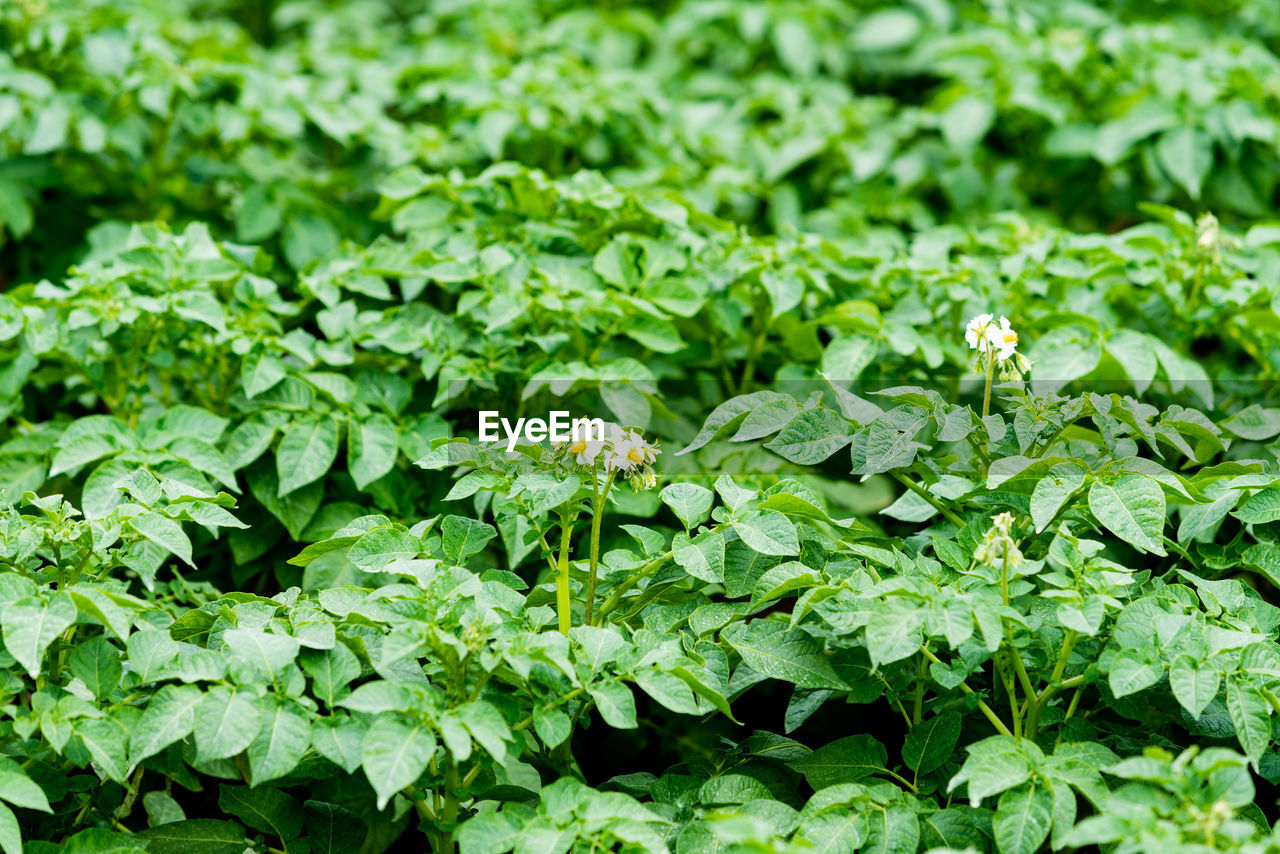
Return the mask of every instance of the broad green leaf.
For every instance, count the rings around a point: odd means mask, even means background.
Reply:
[[[1142,475],[1124,474],[1111,483],[1096,480],[1088,491],[1088,503],[1091,512],[1100,523],[1119,538],[1140,550],[1162,556],[1166,554],[1162,542],[1166,513],[1166,502],[1163,490],[1157,483]]]
[[[1236,737],[1243,752],[1255,765],[1270,743],[1271,737],[1270,705],[1254,685],[1241,679],[1228,680],[1226,694],[1227,708],[1236,732]]]
[[[354,813],[338,805],[309,799],[303,804],[305,830],[314,854],[345,854],[359,850],[365,839],[367,830],[364,820]]]
[[[634,729],[637,725],[634,696],[630,688],[623,682],[605,682],[599,684],[588,686],[588,691],[603,719],[610,726],[621,729]]]
[[[1199,199],[1203,183],[1213,165],[1214,156],[1213,143],[1207,132],[1199,128],[1185,125],[1166,130],[1158,139],[1155,149],[1160,165],[1188,194],[1194,201]]]
[[[283,668],[294,661],[301,646],[295,638],[285,635],[256,630],[230,629],[223,633],[222,639],[232,653],[253,665],[265,676],[272,679]]]
[[[777,435],[763,446],[798,465],[813,465],[824,461],[846,445],[850,438],[849,425],[845,418],[825,408],[815,408],[802,411],[789,421]]]
[[[951,758],[960,734],[963,720],[957,712],[948,711],[936,715],[912,727],[907,735],[902,747],[902,763],[917,776],[927,774],[940,767]]]
[[[238,824],[230,821],[211,819],[192,819],[160,825],[140,832],[136,835],[145,841],[147,854],[241,854],[246,847],[245,834]]]
[[[723,535],[717,532],[706,531],[691,540],[686,533],[678,532],[674,537],[672,543],[672,554],[676,563],[692,576],[708,583],[716,583],[724,581],[725,561],[725,547]]]
[[[259,701],[260,723],[254,738],[246,749],[250,772],[250,783],[255,786],[283,776],[293,771],[301,760],[309,745],[309,723],[305,712],[292,700],[268,697]]]
[[[347,462],[348,470],[358,489],[364,490],[371,483],[387,474],[394,466],[398,451],[398,432],[393,422],[386,415],[375,413],[365,418],[349,422],[347,441]]]
[[[330,415],[318,418],[294,423],[285,428],[276,455],[276,462],[278,481],[277,496],[282,498],[322,477],[331,467],[337,455],[338,441],[338,424]]]
[[[714,495],[711,490],[693,483],[674,483],[665,487],[660,494],[662,501],[670,507],[688,532],[706,520],[714,500]]]
[[[75,649],[70,656],[69,663],[72,674],[81,680],[97,697],[105,697],[119,685],[123,672],[120,652],[103,635],[88,640]]]
[[[1083,487],[1085,480],[1083,473],[1072,471],[1057,472],[1056,469],[1038,481],[1033,491],[1030,503],[1030,513],[1037,532],[1043,531],[1049,524],[1066,502]]]
[[[377,796],[377,806],[381,810],[399,790],[413,783],[423,772],[436,747],[436,738],[423,723],[414,721],[395,713],[385,713],[378,716],[365,737],[361,764]]]
[[[189,565],[194,566],[192,559],[192,544],[179,523],[165,515],[160,510],[150,510],[128,520],[131,527],[148,540],[157,544]]]
[[[1264,524],[1280,520],[1280,488],[1272,487],[1258,491],[1252,496],[1237,510],[1232,514],[1246,524]]]
[[[203,762],[231,757],[245,750],[254,739],[260,728],[259,706],[254,697],[243,691],[223,685],[211,687],[195,709],[194,736],[199,760]]]
[[[784,623],[773,620],[758,619],[747,623],[737,623],[724,630],[721,637],[742,656],[747,665],[760,674],[808,688],[847,689],[846,685],[833,668],[820,641],[798,628],[790,628]]]
[[[1114,695],[1118,698],[1146,689],[1156,684],[1163,675],[1163,668],[1158,664],[1153,664],[1139,657],[1139,653],[1126,651],[1116,655],[1112,662],[1109,678],[1109,683]]]
[[[865,368],[872,363],[877,353],[878,343],[872,336],[858,334],[840,335],[832,340],[823,352],[821,364],[822,373],[831,380],[846,387],[858,379]]]
[[[1032,854],[1039,849],[1047,837],[1052,824],[1054,800],[1052,792],[1045,788],[1031,783],[1025,783],[1017,788],[1006,791],[1000,797],[992,826],[997,848],[1000,854]]]
[[[301,833],[303,826],[303,808],[293,797],[277,789],[265,786],[251,787],[224,784],[219,785],[218,805],[221,810],[240,819],[245,825],[255,830],[272,835],[286,842],[295,838]]]
[[[358,659],[343,642],[337,642],[331,649],[321,650],[308,650],[303,653],[301,662],[303,670],[312,678],[312,694],[331,709],[340,696],[340,692],[354,679],[360,675],[361,670]]]
[[[1217,696],[1221,681],[1219,673],[1210,667],[1200,667],[1192,657],[1184,654],[1179,656],[1171,663],[1168,676],[1171,690],[1175,698],[1193,719],[1198,719],[1211,701]]]
[[[5,605],[0,618],[5,647],[32,679],[37,678],[41,672],[41,665],[45,652],[58,636],[75,622],[77,614],[75,606],[66,594],[55,594],[47,603],[31,596]]]
[[[887,752],[882,744],[870,735],[858,734],[839,739],[823,746],[803,757],[788,763],[791,768],[801,773],[812,788],[816,790],[845,783],[852,783],[878,773],[884,773],[887,761]]]
[[[194,685],[165,685],[152,697],[130,737],[129,750],[130,765],[134,767],[143,760],[159,752],[174,742],[186,737],[193,730],[195,722],[195,710],[203,698],[203,693]]]
[[[5,854],[23,854],[23,850],[21,830],[17,819],[13,812],[5,804],[0,803],[0,850]]]
[[[47,812],[52,812],[44,790],[19,769],[0,768],[0,799],[13,806]]]
[[[470,557],[480,552],[490,540],[498,534],[491,525],[470,518],[450,515],[445,517],[441,524],[442,549],[447,560],[456,565],[461,565]]]
[[[744,543],[761,554],[783,556],[799,556],[799,542],[794,524],[781,512],[770,510],[752,511],[732,522],[733,527]]]

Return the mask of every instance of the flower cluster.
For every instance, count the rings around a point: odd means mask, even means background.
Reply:
[[[1020,379],[1022,374],[1030,370],[1030,362],[1021,354],[1017,352],[1019,337],[1007,317],[1002,316],[997,320],[993,314],[986,313],[974,317],[967,324],[965,338],[970,348],[977,350],[980,355],[990,354],[1000,365],[1002,378],[1009,380]]]
[[[656,474],[652,467],[659,453],[657,446],[646,441],[638,430],[625,428],[611,422],[605,425],[605,434],[603,438],[581,438],[561,445],[559,449],[568,455],[576,465],[586,468],[594,468],[600,463],[608,474],[622,473],[635,489],[652,488],[656,483]]]
[[[1026,561],[1011,534],[1014,518],[1013,513],[1005,512],[993,517],[991,526],[984,536],[982,541],[974,555],[976,562],[991,566],[1007,565],[1010,569],[1019,566]]]

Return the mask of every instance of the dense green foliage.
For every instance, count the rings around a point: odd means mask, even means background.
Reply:
[[[803,852],[1280,851],[1280,642],[1280,224],[1273,223],[1280,163],[1280,7],[1272,0],[1064,3],[693,0],[647,4],[470,0],[11,0],[0,5],[0,811],[0,852],[283,853]],[[659,448],[616,436],[601,453],[526,441],[509,451],[476,441],[479,411],[537,417],[557,408],[634,427]],[[1022,364],[970,347],[968,321],[989,312],[1011,320]]]

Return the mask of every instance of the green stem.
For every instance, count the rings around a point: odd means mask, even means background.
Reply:
[[[995,356],[994,349],[988,344],[986,359],[986,364],[985,383],[982,416],[984,419],[989,415],[990,407],[991,391],[994,378]]]
[[[568,554],[571,543],[572,522],[568,509],[561,512],[561,539],[558,557],[557,570],[557,608],[560,633],[568,635],[571,625],[571,612],[570,583]]]
[[[600,536],[605,504],[615,476],[614,470],[608,473],[602,490],[593,466],[592,476],[593,498],[590,544],[589,571],[586,594],[584,625],[591,625],[594,611],[598,573]]]
[[[756,362],[764,344],[764,312],[763,301],[757,300],[752,323],[752,338],[749,344],[747,353],[739,383],[738,394],[745,394],[750,390],[754,375]]]
[[[918,788],[917,786],[900,775],[886,768],[879,769],[899,782],[910,790],[914,794],[918,793]]]
[[[925,679],[927,674],[927,661],[922,655],[918,660],[917,667],[916,683],[914,692],[913,715],[912,719],[914,724],[918,724],[922,721],[924,686]]]
[[[585,688],[581,687],[577,687],[559,697],[552,703],[545,707],[543,711],[549,711],[564,705],[585,693]],[[512,732],[519,732],[524,730],[533,724],[535,716],[531,715],[511,727]]]
[[[891,471],[891,475],[909,489],[918,495],[937,510],[946,518],[959,528],[963,529],[966,523],[955,513],[926,490],[898,471]]]
[[[1009,729],[999,718],[986,702],[980,698],[972,688],[962,681],[959,685],[960,689],[966,694],[977,697],[977,707],[999,733],[1003,735],[1013,735]],[[945,666],[941,660],[925,647],[921,646],[921,652],[932,662]]]
[[[642,566],[635,572],[621,583],[600,608],[598,622],[602,624],[605,616],[617,608],[625,594],[646,577],[651,574],[666,561],[672,559],[673,552],[668,550]],[[708,533],[713,533],[722,531],[729,527],[728,523],[720,523],[711,529]]]

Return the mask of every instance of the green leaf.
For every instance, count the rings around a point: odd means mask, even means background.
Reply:
[[[246,397],[251,399],[269,390],[279,383],[287,374],[286,366],[278,356],[261,350],[256,350],[241,363],[241,381]],[[237,458],[232,456],[233,461]]]
[[[315,515],[323,497],[323,483],[316,482],[295,491],[284,497],[278,497],[278,482],[274,466],[259,464],[249,470],[248,481],[251,492],[269,513],[282,523],[293,540],[299,540],[308,524]]]
[[[358,489],[363,490],[370,484],[387,474],[394,466],[398,451],[399,434],[393,422],[385,415],[376,413],[365,418],[350,421],[347,438],[347,462],[348,470]]]
[[[1236,731],[1236,736],[1243,752],[1255,765],[1270,744],[1271,728],[1270,716],[1271,706],[1254,685],[1241,679],[1228,680],[1226,695],[1227,708]]]
[[[116,718],[108,716],[100,719],[80,719],[75,722],[74,727],[75,734],[80,737],[98,767],[108,778],[120,783],[126,782],[128,775],[128,745],[131,731]]]
[[[1112,661],[1109,676],[1109,683],[1113,693],[1118,698],[1144,690],[1156,684],[1164,674],[1161,665],[1151,663],[1139,657],[1139,652],[1122,651]]]
[[[1219,426],[1244,439],[1252,441],[1264,441],[1280,434],[1280,409],[1260,406],[1255,403],[1240,410],[1227,419],[1217,422]]]
[[[104,636],[98,636],[83,643],[72,652],[69,663],[72,674],[79,679],[99,698],[105,697],[119,685],[123,672],[120,651]]]
[[[661,500],[670,507],[688,532],[705,521],[714,501],[714,493],[710,490],[694,483],[674,483],[665,487],[660,493]]]
[[[250,782],[254,787],[292,772],[301,760],[309,745],[309,722],[303,710],[292,700],[268,696],[259,701],[261,722],[255,737],[246,750],[250,771]]]
[[[1213,143],[1207,132],[1200,128],[1184,125],[1167,130],[1159,138],[1155,147],[1156,155],[1162,168],[1184,189],[1193,200],[1199,200],[1204,181],[1213,165]]]
[[[999,854],[1032,854],[1039,849],[1047,837],[1052,824],[1054,801],[1052,791],[1029,782],[1001,794],[992,824],[993,833]]]
[[[887,751],[879,741],[867,734],[858,734],[845,737],[829,743],[801,758],[787,763],[791,768],[802,774],[813,789],[818,790],[840,784],[856,782],[874,774],[883,773],[886,769]]]
[[[56,594],[46,603],[35,597],[28,597],[5,605],[0,620],[5,647],[33,680],[41,675],[41,665],[45,652],[57,637],[76,621],[77,609],[66,594]]]
[[[799,628],[791,628],[776,620],[757,619],[751,622],[731,625],[722,632],[722,638],[741,655],[746,664],[758,673],[773,678],[793,683],[803,688],[824,688],[840,690],[848,687],[838,675],[825,654],[821,642]]]
[[[691,443],[676,453],[677,456],[690,453],[727,434],[754,410],[770,403],[783,401],[794,404],[794,400],[789,396],[778,392],[768,391],[758,391],[750,394],[738,396],[718,405],[705,420],[702,427]]]
[[[151,510],[129,519],[129,525],[141,535],[179,558],[190,566],[194,566],[192,559],[192,544],[179,523],[165,515],[159,510]]]
[[[242,854],[247,844],[242,828],[235,822],[211,819],[192,819],[160,825],[137,833],[136,836],[145,841],[147,854]]]
[[[377,796],[377,806],[380,811],[398,791],[416,781],[421,776],[438,743],[430,730],[423,724],[394,713],[385,713],[378,716],[364,738],[361,764]]]
[[[0,803],[0,850],[5,854],[23,854],[21,831],[18,821],[12,810]]]
[[[228,686],[213,686],[206,693],[195,711],[194,736],[199,761],[203,762],[231,757],[245,750],[254,739],[260,728],[260,714],[258,704],[252,695]]]
[[[496,536],[496,531],[492,526],[470,518],[450,515],[445,517],[441,524],[442,549],[446,558],[454,565],[461,565],[470,557],[480,552],[490,540]]]
[[[824,350],[821,362],[821,368],[823,375],[832,381],[846,387],[859,378],[863,370],[874,361],[878,348],[878,342],[870,336],[859,334],[846,334],[833,339]]]
[[[278,481],[277,496],[283,497],[323,476],[331,467],[337,456],[338,440],[338,424],[330,415],[292,424],[285,428],[276,456]]]
[[[1199,667],[1195,659],[1188,655],[1184,654],[1179,656],[1170,664],[1169,677],[1170,688],[1175,698],[1193,719],[1198,719],[1211,701],[1217,696],[1221,681],[1219,673],[1210,667]]]
[[[783,513],[772,510],[762,510],[747,513],[742,517],[732,521],[732,526],[744,543],[757,552],[767,555],[784,556],[799,556],[799,542],[794,524]]]
[[[951,758],[962,728],[962,718],[957,712],[947,711],[932,717],[912,727],[907,735],[902,747],[902,762],[917,776],[927,774],[940,767]]]
[[[343,643],[337,642],[330,650],[305,650],[302,659],[302,668],[312,679],[312,694],[329,708],[333,708],[343,688],[360,675],[361,669],[358,659]]]
[[[246,825],[255,830],[275,836],[286,843],[297,837],[302,831],[304,818],[302,806],[291,796],[274,788],[263,786],[255,787],[237,786],[219,784],[218,806],[225,812],[238,818]]]
[[[0,769],[0,799],[14,806],[46,812],[52,812],[43,789],[20,770],[11,770],[7,767]]]
[[[406,531],[394,529],[388,526],[379,526],[368,531],[359,537],[349,548],[348,559],[359,568],[371,572],[380,572],[394,561],[407,560],[417,557],[423,548],[421,540]]]
[[[520,835],[521,826],[516,824],[513,819],[502,813],[491,812],[478,814],[464,823],[458,833],[458,843],[462,854],[504,854],[512,849]]]
[[[1258,491],[1252,496],[1237,510],[1232,514],[1246,524],[1264,524],[1280,520],[1280,488],[1272,487]]]
[[[777,435],[763,446],[798,465],[813,465],[825,460],[849,443],[850,437],[849,423],[844,417],[828,409],[816,408],[802,411],[789,421]]]
[[[317,216],[307,214],[291,217],[285,225],[282,238],[282,248],[286,259],[292,268],[299,271],[307,267],[312,262],[334,253],[338,248],[340,241],[340,234],[330,222]]]
[[[1097,521],[1118,537],[1141,551],[1149,552],[1161,556],[1166,554],[1162,542],[1166,513],[1166,502],[1163,490],[1157,483],[1142,475],[1124,474],[1111,483],[1095,481],[1088,493],[1089,507]]]
[[[677,564],[694,577],[709,583],[717,583],[725,581],[725,545],[723,535],[718,532],[706,531],[691,540],[685,532],[679,532],[673,537],[672,546],[673,557]]]
[[[637,725],[634,696],[630,688],[622,682],[606,682],[588,687],[588,692],[594,701],[601,716],[608,725],[621,729],[635,729]]]
[[[309,800],[303,803],[305,832],[314,854],[348,854],[361,849],[367,833],[365,822],[356,814],[338,805],[314,800]]]
[[[153,696],[130,737],[129,754],[130,765],[135,767],[143,760],[159,752],[171,744],[187,736],[193,730],[195,721],[195,710],[203,698],[203,693],[193,685],[165,685]]]
[[[1070,382],[1088,374],[1096,367],[1101,357],[1101,349],[1093,332],[1079,325],[1068,325],[1053,329],[1037,340],[1030,358],[1035,366],[1031,381],[1033,391],[1038,394],[1054,393]]]
[[[223,633],[222,639],[233,654],[254,666],[266,677],[273,679],[276,674],[295,659],[300,648],[299,641],[290,636],[256,630],[230,629]]]
[[[1054,471],[1037,482],[1030,501],[1030,513],[1037,532],[1043,531],[1057,514],[1064,504],[1078,491],[1083,487],[1085,480],[1084,474],[1077,471],[1064,471],[1058,474],[1056,466]]]

